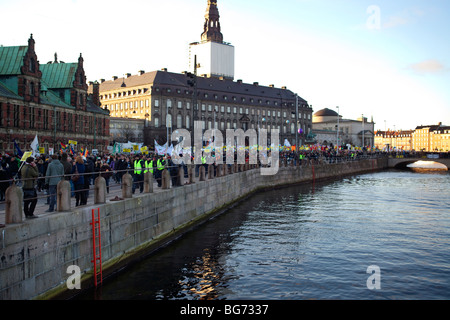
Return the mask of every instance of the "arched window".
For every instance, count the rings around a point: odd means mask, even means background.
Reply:
[[[157,117],[155,117],[154,120],[154,126],[157,128],[159,128],[160,124],[159,122],[159,118]]]
[[[185,123],[187,129],[191,128],[190,127],[190,117],[188,116],[186,116]]]
[[[177,128],[182,128],[182,116],[183,115],[179,114],[177,116]]]

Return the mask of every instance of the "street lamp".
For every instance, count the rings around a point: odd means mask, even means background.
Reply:
[[[339,153],[339,116],[340,118],[339,111],[339,106],[335,107],[338,109],[337,126],[337,156]]]

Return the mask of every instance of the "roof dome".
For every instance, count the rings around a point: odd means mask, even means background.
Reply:
[[[314,112],[314,116],[319,117],[337,117],[338,115],[338,113],[330,109],[326,108],[321,110],[320,110],[315,113]]]

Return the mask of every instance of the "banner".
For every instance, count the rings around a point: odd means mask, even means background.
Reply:
[[[154,141],[155,145],[155,151],[156,151],[158,155],[165,155],[167,153],[168,147],[168,143],[164,144],[164,146],[160,146],[157,142],[156,140]]]
[[[28,157],[32,156],[32,152],[30,151],[31,152],[27,152],[23,153],[21,160],[23,162],[25,162]]]

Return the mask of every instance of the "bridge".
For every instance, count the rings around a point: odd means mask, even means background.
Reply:
[[[414,163],[418,161],[436,162],[445,165],[449,170],[450,166],[450,158],[442,158],[418,157],[412,158],[406,157],[404,158],[400,157],[398,158],[389,158],[388,161],[388,167],[391,168],[405,168],[410,164]]]

